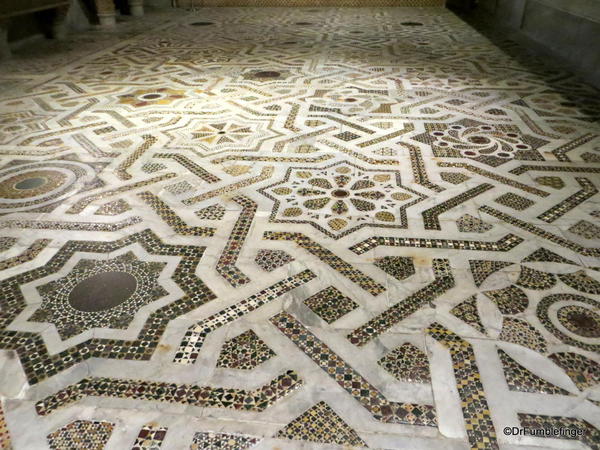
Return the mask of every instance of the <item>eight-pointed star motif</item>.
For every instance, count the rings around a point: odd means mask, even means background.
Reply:
[[[38,287],[42,300],[42,304],[29,320],[36,322],[48,322],[53,323],[62,339],[66,339],[93,328],[109,328],[126,329],[140,308],[168,294],[158,283],[158,277],[167,263],[140,261],[132,251],[109,260],[81,259],[66,276]]]
[[[290,223],[309,223],[327,235],[336,239],[346,235],[366,225],[378,227],[403,228],[407,227],[406,209],[426,198],[418,192],[401,185],[400,174],[395,170],[367,170],[348,162],[341,162],[321,168],[289,168],[283,180],[258,191],[276,202],[271,215],[271,222]]]

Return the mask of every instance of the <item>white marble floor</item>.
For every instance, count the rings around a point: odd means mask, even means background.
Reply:
[[[13,449],[301,449],[339,448],[432,449],[598,449],[600,440],[600,98],[598,92],[505,41],[490,41],[444,8],[207,8],[151,13],[138,22],[122,21],[114,31],[93,30],[61,43],[39,42],[22,48],[0,70],[0,444]]]

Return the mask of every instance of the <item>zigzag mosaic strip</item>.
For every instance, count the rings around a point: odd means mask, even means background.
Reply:
[[[308,356],[344,389],[351,395],[380,422],[389,423],[401,423],[413,425],[437,426],[435,408],[431,406],[406,403],[399,403],[389,402],[380,392],[307,329],[296,319],[288,313],[283,312],[270,319],[273,324],[293,342],[301,350]]]
[[[489,171],[467,163],[460,163],[438,162],[438,167],[445,168],[452,167],[465,169],[477,174],[501,183],[505,185],[510,186],[541,197],[548,197],[550,194],[544,191],[504,176],[500,175],[497,173]],[[511,173],[520,174],[512,170]],[[527,166],[519,166],[523,168]]]
[[[236,304],[231,306],[199,323],[189,328],[184,337],[175,355],[174,362],[182,364],[193,364],[197,359],[205,338],[211,332],[249,313],[274,300],[284,294],[310,281],[316,277],[310,270],[306,270],[296,275],[289,277],[263,290]]]
[[[69,214],[76,214],[80,213],[89,205],[93,202],[100,199],[110,198],[122,193],[129,192],[135,189],[164,181],[178,176],[174,173],[168,173],[146,180],[132,183],[128,185],[124,185],[118,188],[90,195],[82,198],[72,205],[66,212]]]
[[[264,238],[270,240],[281,240],[292,241],[296,243],[302,248],[314,255],[326,264],[342,275],[346,277],[371,294],[375,296],[384,292],[386,288],[341,259],[332,252],[322,246],[301,233],[273,232],[265,232]]]
[[[253,390],[216,388],[204,386],[114,378],[87,378],[56,393],[47,397],[36,404],[36,410],[39,415],[45,416],[50,414],[58,409],[77,402],[83,398],[91,396],[100,397],[122,398],[147,401],[176,403],[199,407],[223,408],[247,411],[263,411],[278,400],[294,391],[303,383],[296,372],[289,370],[275,378],[265,385]]]
[[[8,269],[33,260],[50,244],[51,240],[47,239],[38,239],[31,244],[28,248],[18,255],[4,259],[0,261],[0,271]]]
[[[480,379],[480,374],[472,347],[469,343],[438,323],[432,323],[427,330],[428,334],[448,349],[452,360],[454,372],[464,418],[466,431],[471,449],[499,449],[494,424],[492,420],[484,389]]]
[[[153,156],[157,158],[169,158],[174,160],[187,169],[193,174],[199,178],[209,183],[216,183],[222,180],[219,177],[209,172],[201,166],[195,163],[190,159],[183,155],[171,153],[159,153]]]
[[[241,271],[236,265],[237,260],[247,237],[257,209],[257,203],[245,196],[238,196],[231,199],[243,208],[242,209],[236,221],[226,244],[216,266],[216,271],[228,282],[235,288],[250,282],[250,278]]]
[[[485,205],[480,207],[480,210],[509,224],[515,226],[563,247],[585,256],[600,256],[600,248],[585,247],[546,231],[538,226],[531,224]]]
[[[419,248],[434,248],[439,249],[462,250],[502,252],[508,252],[525,240],[513,234],[509,234],[495,242],[438,239],[418,238],[375,237],[369,238],[361,242],[350,247],[350,250],[359,255],[367,252],[379,246]]]
[[[209,237],[213,236],[216,230],[214,228],[202,227],[193,227],[189,226],[163,201],[157,196],[148,191],[138,193],[138,197],[145,201],[159,217],[165,221],[173,230],[182,235],[197,236],[205,236]]]
[[[439,216],[457,206],[468,201],[493,188],[493,185],[485,183],[469,190],[465,191],[458,195],[422,212],[424,227],[427,230],[441,230],[441,226],[439,220]]]
[[[143,222],[142,218],[138,216],[134,216],[117,222],[108,223],[98,222],[43,221],[39,220],[14,220],[2,222],[1,227],[27,229],[48,230],[92,231],[102,231],[109,232],[118,231],[128,227]]]
[[[397,303],[385,311],[350,333],[346,338],[352,343],[358,346],[362,346],[386,331],[424,306],[432,302],[437,298],[455,285],[455,281],[452,275],[449,261],[444,259],[433,260],[435,280],[423,288]]]
[[[272,176],[274,169],[272,166],[267,166],[262,168],[261,173],[255,177],[251,177],[245,180],[241,181],[213,190],[204,193],[199,195],[185,199],[181,202],[187,206],[191,206],[211,198],[225,194],[230,192],[234,192],[240,189],[260,182],[270,178]]]
[[[576,177],[575,179],[582,189],[538,216],[536,217],[544,222],[551,223],[555,221],[580,205],[593,196],[598,193],[598,189],[594,185],[588,178]]]

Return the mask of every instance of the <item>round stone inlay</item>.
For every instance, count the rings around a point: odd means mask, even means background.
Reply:
[[[467,139],[472,143],[477,144],[488,144],[490,141],[490,139],[486,137],[482,136],[472,136]]]
[[[15,184],[14,188],[20,190],[25,190],[34,189],[43,185],[48,181],[44,178],[40,177],[31,177],[33,178],[28,178],[21,181]]]
[[[157,99],[163,97],[163,95],[161,94],[147,94],[145,95],[144,95],[140,98],[147,100],[152,100]]]
[[[70,305],[77,310],[85,312],[95,312],[107,310],[125,302],[132,296],[137,287],[137,281],[135,277],[128,273],[124,272],[102,272],[85,279],[75,286],[75,288],[70,292],[68,300]]]
[[[572,332],[580,336],[590,338],[600,338],[600,315],[589,309],[574,305],[570,305],[560,309],[557,315],[560,323]]]
[[[339,189],[332,191],[332,195],[337,198],[344,198],[349,196],[349,192],[345,190]]]
[[[275,78],[280,77],[281,73],[277,71],[259,71],[254,74],[255,77],[260,78]]]
[[[41,168],[33,170],[24,170],[0,181],[0,198],[5,199],[24,199],[52,193],[69,186],[67,174],[51,168]]]

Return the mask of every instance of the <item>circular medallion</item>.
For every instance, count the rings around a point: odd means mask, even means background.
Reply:
[[[577,335],[588,338],[600,338],[600,315],[587,308],[575,305],[569,305],[559,309],[557,313],[557,318],[562,325],[567,329]]]
[[[556,337],[565,344],[572,345],[585,350],[597,352],[600,350],[600,316],[597,312],[600,304],[597,300],[579,295],[562,293],[549,295],[543,298],[536,307],[536,315],[543,326]],[[570,302],[563,306],[558,302]],[[567,329],[570,333],[563,331]]]
[[[0,198],[7,199],[19,199],[35,197],[49,192],[57,188],[66,182],[67,177],[59,170],[33,170],[15,174],[6,178],[0,182]]]
[[[88,165],[74,161],[44,161],[13,166],[0,170],[0,213],[24,211],[47,206],[77,192],[84,183],[92,180],[95,176],[94,170]]]
[[[137,282],[135,277],[128,273],[124,272],[101,272],[83,280],[75,286],[69,295],[68,300],[69,304],[77,310],[84,312],[95,312],[108,310],[127,301],[133,294],[137,287]]]

